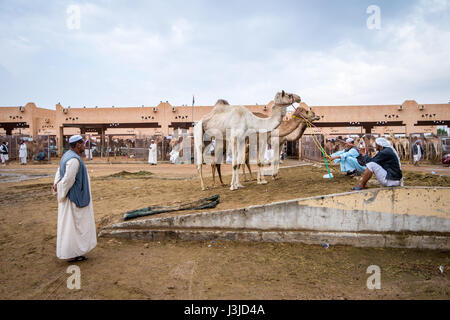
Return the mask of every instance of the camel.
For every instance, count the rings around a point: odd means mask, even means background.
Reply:
[[[239,165],[244,163],[245,159],[245,137],[252,133],[270,132],[274,130],[279,126],[286,111],[286,107],[296,102],[301,103],[301,98],[297,95],[283,91],[277,93],[274,100],[274,104],[270,117],[264,119],[256,116],[249,110],[243,106],[231,106],[224,100],[218,100],[213,110],[199,121],[194,127],[194,139],[197,167],[199,173],[202,190],[205,190],[202,171],[204,142],[203,144],[203,132],[216,138],[217,155],[221,154],[224,139],[230,145],[232,156],[232,179],[230,185],[230,190],[236,190],[243,187],[239,182]],[[262,173],[263,151],[266,149],[267,139],[260,139],[260,144],[257,155],[258,173],[258,184],[266,184],[267,182]]]
[[[305,131],[308,126],[307,122],[311,123],[320,119],[312,110],[308,110],[302,107],[298,107],[295,111],[291,119],[282,122],[277,129],[279,134],[279,141],[278,150],[281,149],[285,142],[290,141],[295,141],[299,140]],[[272,179],[275,180],[278,178],[278,174],[280,162],[279,155],[275,154],[273,161]],[[270,135],[268,141],[271,138]],[[250,173],[251,176],[251,170]]]
[[[279,138],[279,150],[286,141],[294,141],[298,140],[306,129],[307,126],[306,121],[312,122],[319,119],[312,110],[308,110],[299,106],[294,112],[293,117],[288,120],[283,120],[277,129]],[[250,175],[250,180],[253,180],[250,164],[250,145],[248,137],[246,137],[245,144],[245,162],[242,168],[244,179],[244,181],[249,181],[246,177],[245,167],[247,167]],[[221,167],[220,163],[213,163],[211,164],[213,179],[213,186],[215,186],[215,171],[217,170],[220,182],[223,186],[224,184],[221,177]],[[274,156],[274,169],[272,175],[272,179],[276,180],[279,167],[279,158]],[[260,118],[267,118],[266,115],[259,113],[253,113]],[[271,136],[270,133],[267,138],[268,143],[270,144]]]
[[[183,146],[182,144],[183,140],[183,136],[180,135],[178,138],[172,138],[169,144],[169,145],[171,152],[169,153],[171,162],[174,163],[176,162],[178,158],[182,158],[183,156]]]
[[[440,138],[433,136],[425,138],[424,139],[424,151],[425,153],[424,157],[426,160],[435,161],[439,161],[442,157],[442,144]]]

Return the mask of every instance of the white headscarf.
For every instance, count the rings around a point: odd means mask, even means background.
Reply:
[[[396,150],[392,146],[390,142],[387,139],[383,138],[380,137],[375,140],[376,144],[384,148],[391,148],[398,160],[398,163],[401,170],[401,162],[398,154]],[[404,185],[404,181],[402,177],[401,182],[401,186],[403,187]]]
[[[354,141],[354,139],[353,138],[349,138],[344,141],[347,143],[353,143]]]

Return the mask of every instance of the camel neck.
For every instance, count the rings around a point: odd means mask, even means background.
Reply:
[[[282,121],[278,128],[279,134],[280,137],[285,136],[289,134],[299,127],[299,126],[302,121],[301,119],[293,118],[290,119],[286,121]]]
[[[273,108],[272,107],[272,112],[269,118],[263,119],[258,119],[262,122],[259,124],[261,124],[258,128],[267,130],[268,131],[272,131],[277,128],[280,124],[282,120],[282,115],[283,107],[284,106],[275,104]]]
[[[304,133],[307,127],[307,125],[304,121],[302,122],[301,122],[299,126],[292,132],[289,138],[291,138],[288,140],[292,141],[300,139]]]

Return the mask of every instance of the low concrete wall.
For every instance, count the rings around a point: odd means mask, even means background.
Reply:
[[[101,231],[100,236],[123,236],[127,234],[132,238],[132,234],[151,234],[159,230],[166,232],[187,233],[198,236],[202,232],[211,237],[217,232],[240,233],[242,238],[254,239],[254,234],[248,231],[261,233],[257,241],[267,241],[271,234],[280,234],[276,241],[299,241],[309,243],[307,239],[318,232],[328,232],[337,243],[361,246],[363,238],[370,238],[367,244],[371,246],[385,246],[422,247],[419,243],[426,243],[426,248],[450,249],[448,238],[450,234],[450,212],[448,203],[450,196],[450,188],[404,187],[406,188],[382,188],[279,202],[270,204],[239,209],[190,214],[162,218],[154,217],[148,219],[131,221],[112,225]],[[402,232],[409,234],[400,236]],[[340,242],[336,239],[341,238]],[[352,241],[347,240],[351,237]]]

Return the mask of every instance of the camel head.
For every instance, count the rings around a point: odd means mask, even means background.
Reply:
[[[216,103],[215,106],[216,104],[216,106],[220,104],[225,105],[229,105],[228,101],[223,99],[219,99]]]
[[[296,95],[297,94],[288,93],[283,90],[282,91],[277,93],[275,96],[274,103],[275,101],[275,106],[286,106],[284,107],[291,105],[296,102],[300,104],[301,100],[300,96]]]
[[[309,110],[305,108],[298,106],[294,112],[293,116],[295,116],[295,118],[299,118],[308,120],[310,122],[320,120],[320,117],[315,115],[315,114],[310,108]]]
[[[172,149],[174,147],[183,141],[183,137],[181,136],[177,138],[173,138],[170,142],[169,145]]]

